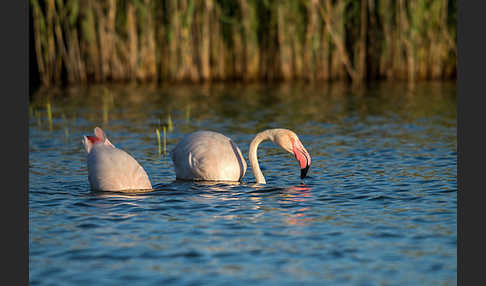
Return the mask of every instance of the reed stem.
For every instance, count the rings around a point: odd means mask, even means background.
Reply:
[[[168,116],[167,122],[168,128],[168,132],[172,132],[173,130],[173,125],[170,113]]]
[[[52,131],[53,129],[52,115],[51,106],[50,102],[48,101],[46,104],[47,115],[49,128],[49,131]]]
[[[156,128],[156,134],[158,146],[158,154],[160,157],[161,153],[161,144],[160,133],[158,128]]]
[[[164,125],[163,130],[163,147],[164,157],[166,154],[166,145],[167,137],[166,132],[167,134],[166,129],[166,128]]]
[[[413,81],[425,79],[450,79],[456,77],[457,50],[455,40],[457,27],[457,0],[427,0],[390,1],[368,0],[299,0],[277,1],[240,0],[236,1],[166,0],[157,1],[145,0],[87,0],[83,1],[63,0],[30,0],[34,52],[40,82],[44,87],[63,83],[114,82],[136,81],[141,82],[189,81],[193,82],[227,80],[259,81],[278,80],[349,80],[356,82],[378,79],[407,79]]]

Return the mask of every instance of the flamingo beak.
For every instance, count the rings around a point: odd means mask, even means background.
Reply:
[[[304,179],[306,176],[307,172],[309,168],[309,166],[308,164],[305,168],[301,169],[301,179]]]
[[[301,169],[301,179],[304,179],[306,176],[311,162],[311,158],[309,154],[305,148],[300,144],[294,144],[293,147],[293,152],[298,162]]]

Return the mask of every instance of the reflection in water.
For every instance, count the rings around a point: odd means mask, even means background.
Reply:
[[[228,124],[220,127],[229,133],[242,132],[253,134],[268,128],[285,127],[296,131],[300,134],[304,131],[308,134],[317,127],[309,122],[336,123],[358,116],[364,122],[383,115],[397,116],[409,122],[425,116],[431,118],[435,116],[440,120],[449,119],[451,124],[455,118],[455,85],[446,83],[437,83],[433,88],[426,86],[420,90],[419,85],[412,96],[404,96],[404,91],[400,84],[382,84],[366,90],[366,96],[354,96],[355,91],[339,85],[327,85],[322,88],[284,84],[271,89],[256,85],[243,86],[237,85],[228,89],[221,85],[215,85],[205,89],[189,86],[182,86],[171,90],[148,88],[142,86],[128,89],[122,86],[94,86],[86,89],[72,88],[56,91],[62,95],[69,96],[74,99],[63,103],[63,107],[54,109],[53,117],[59,116],[55,113],[65,112],[69,118],[75,112],[83,111],[83,106],[96,110],[101,98],[103,109],[103,118],[97,118],[97,113],[84,109],[89,112],[87,116],[91,121],[109,123],[113,132],[124,129],[133,130],[133,127],[154,130],[159,118],[167,118],[171,114],[175,129],[181,128],[180,132],[187,133],[195,130],[204,122],[207,129],[219,128],[214,124],[209,125],[204,121],[211,120],[221,123],[229,120]],[[42,107],[42,90],[35,96],[31,103],[35,111]],[[141,126],[142,121],[152,121],[152,126]],[[128,121],[131,125],[111,122],[120,120]],[[59,128],[55,122],[53,129]],[[115,100],[117,109],[113,109]]]
[[[379,285],[393,283],[399,285],[453,285],[456,280],[456,251],[457,161],[455,84],[451,83],[419,83],[412,92],[404,84],[372,84],[358,91],[341,84],[320,86],[305,84],[264,85],[156,86],[97,86],[40,91],[30,99],[29,149],[29,279],[32,284],[121,284],[131,282],[156,285],[218,284],[245,285],[257,283],[272,285],[307,284]],[[307,177],[301,181],[296,173],[296,164],[271,144],[259,151],[260,163],[268,184],[256,186],[250,167],[241,182],[197,182],[177,181],[170,156],[160,156],[154,130],[166,125],[170,113],[173,130],[167,133],[167,152],[171,150],[184,134],[205,128],[226,134],[238,144],[247,163],[249,144],[257,132],[269,128],[288,128],[296,131],[314,160]],[[87,177],[86,156],[79,138],[103,124],[109,137],[138,160],[148,173],[154,190],[149,192],[91,192]],[[52,122],[44,115],[48,114],[45,94],[50,99]]]
[[[136,190],[114,191],[97,191],[93,190],[89,193],[95,197],[104,198],[121,198],[125,199],[136,200],[142,199],[145,197],[140,195],[149,193],[153,191],[154,190]]]
[[[300,208],[293,214],[287,214],[286,224],[287,223],[291,225],[305,225],[313,221],[314,219],[310,217],[307,216],[307,212],[305,212],[309,210],[309,208]]]
[[[300,185],[286,188],[282,195],[282,199],[278,202],[282,204],[309,202],[312,198],[312,188],[305,185],[304,183]],[[293,225],[304,225],[313,221],[314,218],[308,216],[310,209],[309,207],[301,207],[294,210],[287,212],[283,211],[283,215],[287,216],[286,223]]]
[[[109,104],[108,96],[108,92],[105,88],[105,92],[103,97],[102,98],[102,105],[103,111],[102,109],[103,118],[103,122],[105,125],[105,127],[108,123]]]

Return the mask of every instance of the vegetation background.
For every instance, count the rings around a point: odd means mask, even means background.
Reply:
[[[457,0],[290,0],[286,1],[264,0],[159,0],[30,0],[31,80],[44,87],[63,84],[122,82],[156,82],[261,81],[298,80],[315,81],[348,80],[356,83],[382,79],[393,79],[410,81],[455,79],[457,62],[456,36],[457,26]]]

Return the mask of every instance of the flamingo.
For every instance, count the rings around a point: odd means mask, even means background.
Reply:
[[[106,191],[146,190],[152,189],[151,183],[147,174],[143,168],[133,157],[123,150],[117,148],[110,142],[101,128],[97,127],[94,130],[95,136],[83,136],[82,142],[87,153],[88,179],[93,190]]]
[[[212,131],[197,131],[184,136],[181,140],[174,148],[171,153],[171,157],[175,167],[176,175],[176,179],[187,180],[224,181],[241,181],[246,171],[247,165],[238,146],[229,138],[219,133]],[[260,143],[265,140],[270,140],[286,151],[293,154],[298,162],[301,170],[301,179],[305,178],[311,162],[311,157],[296,134],[292,130],[277,128],[279,129],[269,129],[261,132],[256,135],[250,144],[249,155],[250,164],[257,184],[267,184],[259,165],[257,155],[257,149]]]

